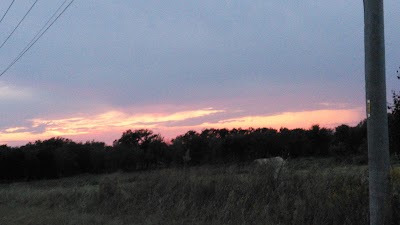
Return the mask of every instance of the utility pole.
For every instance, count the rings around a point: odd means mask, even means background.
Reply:
[[[366,98],[367,113],[368,147],[369,183],[370,225],[386,225],[390,223],[391,213],[390,195],[391,193],[389,147],[387,110],[386,97],[385,59],[384,26],[383,0],[364,0],[364,11],[365,59]]]

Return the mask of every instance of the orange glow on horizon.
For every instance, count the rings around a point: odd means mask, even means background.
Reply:
[[[29,120],[32,122],[32,127],[12,127],[0,132],[0,143],[17,142],[26,140],[29,141],[54,137],[87,136],[93,133],[93,138],[104,133],[109,133],[122,132],[128,129],[154,129],[168,122],[184,121],[189,119],[202,117],[224,112],[223,110],[217,110],[210,108],[206,108],[204,109],[177,112],[169,114],[154,114],[156,113],[129,115],[129,114],[117,111],[111,111],[97,115],[91,116],[86,116],[58,119],[43,119],[41,118]],[[28,131],[42,126],[46,128],[41,132]]]
[[[110,144],[128,129],[150,129],[168,139],[174,138],[178,135],[183,134],[190,130],[200,131],[207,128],[222,129],[243,128],[243,129],[251,127],[255,128],[264,127],[277,129],[284,127],[291,129],[298,128],[303,128],[307,129],[316,123],[322,127],[333,128],[341,124],[355,125],[362,120],[364,116],[362,108],[347,109],[317,110],[294,112],[285,112],[273,115],[260,115],[229,118],[228,111],[209,108],[204,109],[184,111],[167,114],[155,114],[155,113],[131,115],[120,111],[113,111],[91,116],[85,116],[57,119],[43,119],[39,118],[30,120],[32,123],[32,127],[10,127],[0,132],[0,144],[15,143],[20,143],[38,140],[42,140],[54,137],[65,137],[81,141],[92,140],[103,141]],[[223,113],[227,119],[223,119],[216,122],[207,122],[207,117]],[[195,125],[185,124],[185,121],[196,118],[204,120]],[[180,122],[177,124],[171,124],[171,122]]]
[[[356,124],[362,120],[362,108],[357,108],[355,109],[333,110],[320,110],[296,112],[284,112],[279,114],[267,116],[248,116],[220,121],[217,123],[204,123],[202,127],[223,128],[236,128],[243,127],[241,128],[254,127],[254,128],[261,127],[266,127],[278,129],[282,127],[289,128],[287,129],[303,128],[307,129],[313,125],[317,124],[323,127],[331,128],[341,124]]]

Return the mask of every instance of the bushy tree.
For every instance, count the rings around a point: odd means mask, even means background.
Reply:
[[[389,107],[390,112],[389,119],[389,125],[390,145],[390,149],[392,153],[397,153],[395,154],[400,155],[400,93],[395,92],[397,91],[392,91],[393,104]],[[398,71],[397,69],[397,78],[400,79],[400,66]]]
[[[90,163],[89,172],[94,173],[101,173],[105,171],[106,170],[105,163],[105,159],[107,148],[106,144],[103,142],[90,141],[85,143],[84,146],[88,151],[89,153],[89,157]]]
[[[232,134],[227,138],[225,139],[224,146],[224,152],[223,156],[225,157],[227,163],[228,162],[245,162],[247,158],[247,154],[249,150],[250,145],[249,140],[246,136],[244,132],[240,132],[244,130],[239,130],[239,132],[236,132],[238,130],[233,130]]]
[[[320,126],[318,125],[313,125],[309,131],[308,129],[308,138],[309,138],[312,151],[311,155],[320,156],[328,156],[329,154],[329,148],[332,137],[332,130],[324,128],[320,128]]]
[[[264,158],[278,156],[282,156],[283,152],[283,147],[280,141],[280,135],[277,130],[270,128],[259,128],[257,129],[249,129],[248,136],[247,138],[249,143],[249,148],[246,154],[246,160],[251,161],[258,158]]]
[[[57,164],[55,156],[55,150],[73,142],[69,139],[61,138],[62,137],[58,137],[56,138],[51,138],[47,140],[43,141],[38,140],[33,144],[29,147],[36,149],[37,153],[37,157],[39,161],[40,165],[39,169],[40,171],[40,175],[38,175],[42,178],[56,178],[58,177]]]
[[[3,145],[1,146],[0,147],[0,179],[5,180],[18,180],[23,178],[24,176],[24,158],[25,158],[23,153],[20,149],[8,147],[7,145]]]
[[[294,158],[307,156],[311,156],[311,145],[307,137],[307,131],[303,129],[298,128],[290,131],[289,130],[288,147],[288,152],[290,156]]]
[[[368,150],[362,147],[366,142],[367,136],[367,124],[365,119],[356,126],[354,128],[347,125],[341,125],[335,128],[335,133],[334,131],[333,139],[331,144],[330,151],[331,155],[336,156],[347,156],[351,155],[360,154],[366,155]]]
[[[145,129],[138,129],[140,130],[131,131],[133,130],[128,130],[122,134],[121,138],[117,140],[114,141],[113,145],[115,146],[136,147],[146,148],[147,146],[153,139],[158,137],[160,135],[153,134],[153,132],[149,130]]]
[[[179,136],[172,140],[172,149],[178,153],[174,157],[177,163],[183,164],[184,162],[183,158],[187,153],[190,158],[190,162],[187,162],[191,165],[198,165],[207,161],[207,155],[210,155],[211,153],[210,149],[208,148],[207,137],[200,135],[197,131],[190,130],[183,135],[179,135]]]
[[[158,162],[162,161],[161,157],[166,156],[166,145],[163,139],[159,134],[155,134],[151,131],[146,129],[141,129],[133,131],[128,130],[122,134],[121,138],[114,141],[113,145],[117,153],[121,158],[120,164],[123,165],[123,169],[127,169],[131,170],[134,168],[145,169],[156,166]]]

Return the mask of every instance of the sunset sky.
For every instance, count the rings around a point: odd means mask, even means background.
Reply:
[[[110,144],[128,129],[150,129],[169,139],[190,130],[200,131],[206,128],[230,128],[267,127],[308,128],[314,124],[331,128],[342,124],[355,125],[365,118],[363,11],[363,1],[346,0],[326,1],[309,0],[299,1],[277,0],[204,0],[200,1],[174,0],[165,1],[159,0],[75,0],[71,6],[37,43],[9,70],[0,79],[0,144],[22,145],[35,140],[61,136],[77,141],[97,140]],[[0,50],[0,71],[4,70],[30,41],[64,0],[39,0],[20,26]],[[386,67],[388,103],[391,102],[391,90],[399,90],[400,82],[396,78],[396,71],[400,64],[400,2],[396,0],[385,0]],[[15,1],[0,26],[0,44],[5,40],[31,6],[36,0]],[[12,0],[0,1],[0,17],[4,14]]]

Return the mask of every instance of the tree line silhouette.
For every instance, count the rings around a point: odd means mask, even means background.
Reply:
[[[355,126],[341,125],[333,129],[322,128],[317,124],[308,129],[292,129],[282,128],[278,130],[270,128],[228,129],[206,129],[201,132],[190,131],[176,137],[168,144],[162,136],[146,129],[134,130],[126,130],[119,139],[114,141],[112,146],[108,146],[104,143],[94,141],[83,143],[77,143],[69,139],[58,137],[42,141],[40,140],[18,147],[12,147],[5,145],[0,145],[0,181],[7,182],[21,180],[52,179],[86,173],[111,173],[119,170],[126,171],[134,171],[170,167],[194,166],[208,164],[246,163],[258,158],[264,158],[278,156],[285,158],[311,157],[335,157],[340,160],[363,164],[368,162],[367,149],[367,130],[366,119]],[[389,124],[390,152],[396,156],[400,155],[400,95],[393,91],[393,104],[389,108],[388,118]]]
[[[95,142],[77,143],[72,140],[58,137],[42,141],[41,140],[18,147],[0,146],[0,180],[5,181],[45,179],[59,178],[84,173],[111,173],[119,170],[132,171],[169,167],[176,167],[209,164],[243,163],[250,162],[258,158],[281,156],[285,158],[312,157],[335,157],[340,160],[358,159],[355,163],[367,163],[366,122],[363,121],[356,126],[341,125],[332,130],[315,125],[308,129],[291,129],[282,128],[278,130],[269,128],[247,129],[206,129],[201,132],[191,131],[177,137],[167,144],[161,136],[145,129],[124,132],[121,137],[109,147],[102,142]],[[399,126],[391,125],[391,147],[392,153],[400,154],[398,140]],[[395,113],[390,114],[390,123],[399,123],[399,112],[397,108]]]

